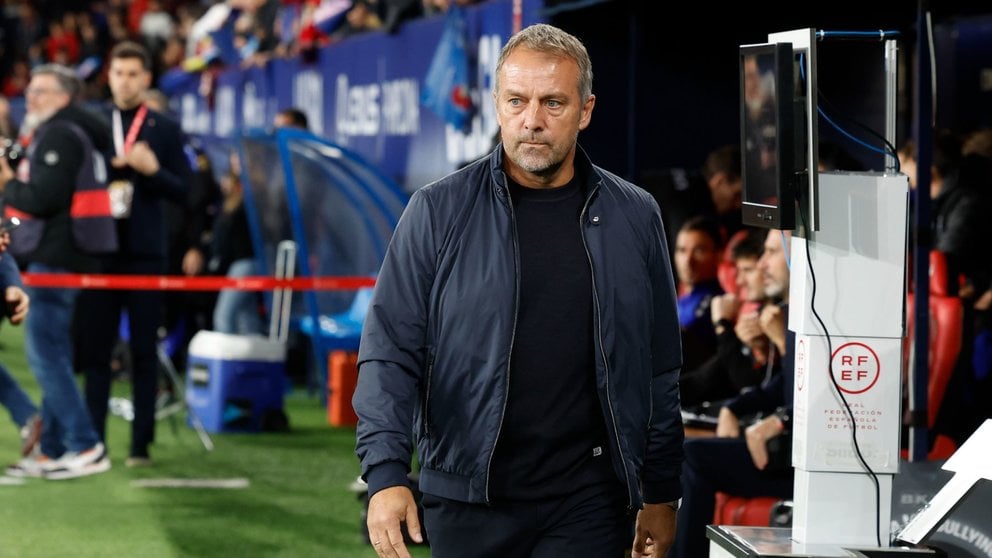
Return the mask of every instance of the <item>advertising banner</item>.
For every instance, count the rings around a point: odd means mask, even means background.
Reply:
[[[374,31],[325,47],[311,63],[298,58],[270,60],[264,68],[230,68],[214,76],[205,73],[198,79],[178,80],[177,90],[171,92],[175,110],[188,133],[225,140],[242,130],[269,127],[277,110],[296,106],[307,115],[312,132],[355,151],[410,192],[491,151],[498,128],[491,96],[498,53],[514,30],[514,0],[496,0],[464,8],[460,25],[468,61],[468,92],[461,86],[456,100],[467,122],[461,128],[453,125],[422,104],[429,67],[445,34],[446,19],[444,15],[405,22],[393,35]],[[541,0],[521,0],[520,23],[524,26],[540,21]]]

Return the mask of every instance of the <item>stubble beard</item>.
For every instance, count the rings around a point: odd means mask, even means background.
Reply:
[[[529,142],[543,143],[536,138],[518,138],[515,143],[513,152],[509,155],[514,164],[528,173],[538,176],[551,176],[558,172],[565,160],[569,149],[564,146],[543,142],[549,151],[546,155],[542,153],[540,148],[531,148],[522,144]],[[577,135],[572,144],[577,140]]]

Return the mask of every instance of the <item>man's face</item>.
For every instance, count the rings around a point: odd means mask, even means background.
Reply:
[[[763,254],[757,263],[762,275],[765,296],[769,298],[787,300],[789,292],[789,271],[785,251],[788,247],[791,233],[786,233],[785,242],[786,246],[783,246],[783,231],[771,229],[768,234],[765,241]]]
[[[717,213],[721,215],[728,214],[734,211],[739,211],[742,203],[742,181],[740,177],[732,178],[725,172],[718,172],[713,174],[709,179],[708,184],[713,202]]]
[[[61,89],[55,76],[48,74],[40,74],[32,77],[25,91],[27,114],[31,116],[34,121],[41,122],[47,120],[56,112],[70,103],[70,96]]]
[[[680,282],[689,287],[716,277],[718,262],[717,248],[710,236],[700,231],[684,230],[678,233],[675,250],[675,263]]]
[[[916,186],[917,170],[916,160],[911,157],[906,156],[901,153],[897,156],[900,162],[900,169],[908,178],[910,187],[914,190]]]
[[[144,68],[139,58],[113,58],[111,62],[109,72],[109,83],[114,102],[119,108],[128,109],[135,107],[143,100],[144,92],[150,87],[151,79],[151,73]]]
[[[740,257],[735,261],[736,271],[736,286],[746,300],[750,302],[756,302],[765,299],[763,275],[758,267],[758,259],[751,257]]]
[[[501,129],[501,137],[507,157],[507,171],[514,180],[525,186],[558,186],[571,178],[574,155],[578,132],[588,126],[595,100],[593,95],[583,102],[579,90],[579,69],[577,63],[570,58],[541,53],[520,47],[515,50],[505,59],[499,75],[499,90],[494,93],[497,119]]]

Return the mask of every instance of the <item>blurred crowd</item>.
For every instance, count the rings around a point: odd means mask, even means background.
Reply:
[[[69,4],[50,0],[2,0],[0,15],[0,93],[7,98],[21,96],[30,79],[31,69],[45,63],[57,63],[73,68],[83,80],[87,99],[107,98],[107,55],[113,45],[125,40],[134,40],[146,46],[153,55],[153,73],[156,78],[169,70],[180,69],[195,71],[218,66],[263,64],[272,57],[312,54],[321,47],[357,34],[373,30],[395,31],[405,20],[444,12],[452,0],[94,0]],[[475,3],[479,0],[453,0],[462,5]]]

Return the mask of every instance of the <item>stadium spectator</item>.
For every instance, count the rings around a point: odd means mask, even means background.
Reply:
[[[768,441],[779,437],[778,443],[792,436],[786,427],[791,421],[793,390],[794,357],[790,351],[794,337],[786,328],[787,306],[768,305],[762,309],[760,320],[762,329],[783,357],[781,373],[776,374],[756,388],[731,399],[720,411],[715,438],[690,438],[685,441],[685,459],[682,478],[683,497],[678,519],[678,533],[670,558],[694,558],[707,555],[708,544],[704,529],[713,519],[716,491],[745,497],[768,496],[792,498],[793,472],[791,465],[791,451],[785,450],[769,454]],[[790,234],[771,229],[767,234],[759,266],[763,275],[766,297],[788,301],[789,277],[786,255]],[[745,428],[742,438],[742,420],[756,415],[760,418]]]
[[[709,154],[702,168],[703,177],[706,181],[710,195],[711,206],[700,208],[700,214],[711,215],[716,221],[720,229],[723,239],[727,240],[742,228],[741,214],[742,196],[741,155],[739,145],[728,145],[715,150]]]
[[[187,273],[187,269],[202,268],[202,262],[190,261],[202,256],[197,249],[208,239],[221,202],[221,189],[214,175],[214,169],[200,141],[193,138],[188,138],[183,148],[192,177],[185,203],[178,203],[171,199],[164,200],[163,209],[167,226],[167,274],[172,275],[195,275],[198,271]],[[209,292],[169,291],[164,294],[165,306],[164,323],[168,338],[172,341],[168,345],[172,350],[170,356],[177,369],[184,369],[186,347],[197,330],[212,328],[211,316],[216,295]],[[151,89],[145,93],[145,102],[151,110],[171,117],[167,96],[157,89]]]
[[[206,270],[213,275],[224,275],[230,278],[246,277],[257,273],[248,222],[243,200],[243,189],[240,178],[240,169],[236,158],[232,156],[231,171],[222,178],[223,203],[214,225],[210,250],[210,260]],[[260,299],[257,292],[232,289],[224,289],[219,292],[213,315],[213,326],[216,331],[235,334],[260,334],[265,332],[265,325],[260,312]]]
[[[723,293],[717,277],[721,246],[721,236],[714,222],[703,217],[696,217],[684,223],[677,235],[674,259],[679,282],[678,313],[682,336],[684,368],[693,369],[699,366],[716,351],[716,335],[710,319],[710,305],[713,298]]]
[[[309,125],[307,116],[303,111],[295,107],[289,107],[278,112],[273,119],[273,126],[276,128],[288,127],[289,128],[295,128],[303,130],[309,130]]]
[[[344,23],[337,28],[330,36],[331,41],[335,42],[369,31],[380,29],[382,26],[382,22],[377,12],[369,0],[355,0],[351,9],[347,12]]]
[[[758,266],[766,233],[765,229],[749,229],[745,237],[731,246],[731,258],[736,268],[736,285],[742,301],[736,292],[713,297],[710,306],[710,317],[717,336],[717,351],[696,369],[684,369],[680,379],[680,395],[683,408],[689,408],[709,402],[717,402],[736,395],[742,390],[755,385],[777,370],[778,359],[770,358],[768,338],[761,329],[759,318],[762,303],[766,301],[762,274]]]
[[[0,96],[0,139],[16,140],[18,135],[16,124],[13,119],[11,111],[11,106],[9,101],[5,96]]]

